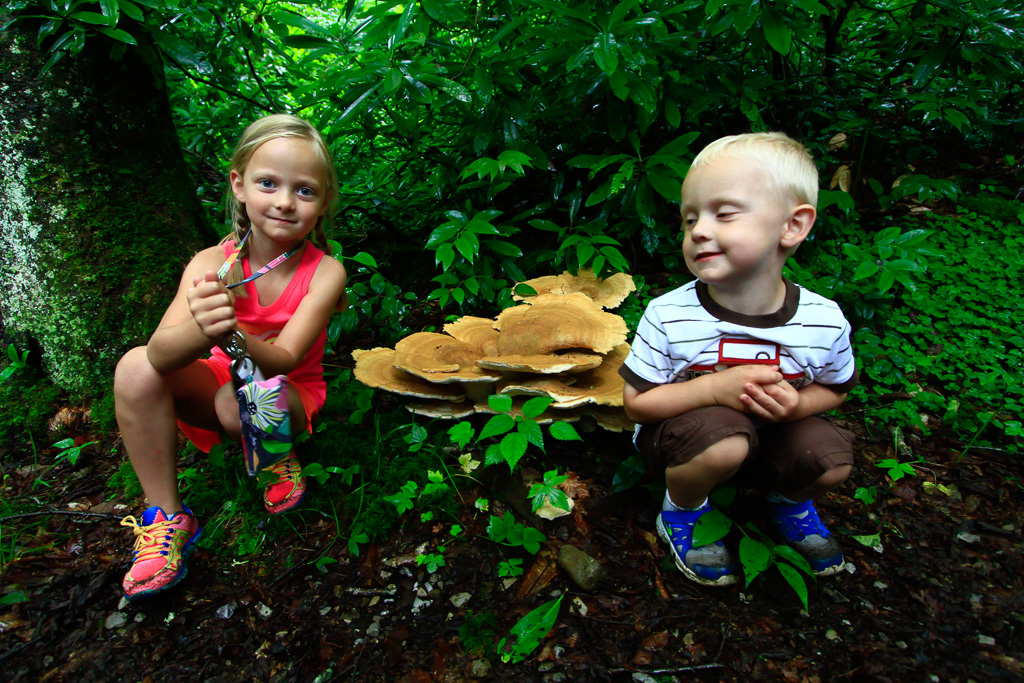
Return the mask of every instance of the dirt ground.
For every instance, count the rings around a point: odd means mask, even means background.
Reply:
[[[188,578],[167,594],[127,605],[119,587],[128,562],[129,532],[118,525],[119,518],[142,509],[115,509],[105,486],[114,465],[97,459],[86,468],[68,469],[47,495],[60,515],[1,519],[4,536],[32,524],[40,549],[8,565],[0,579],[4,594],[21,591],[28,601],[0,607],[0,663],[9,681],[238,681],[457,681],[479,679],[550,681],[782,680],[787,681],[947,681],[1020,680],[1024,672],[1024,554],[1021,547],[1024,501],[1018,457],[995,450],[972,450],[958,460],[962,445],[909,433],[905,445],[927,461],[895,487],[874,463],[895,454],[892,435],[868,433],[852,409],[839,424],[858,434],[858,465],[850,480],[818,506],[843,545],[849,570],[811,585],[808,611],[774,568],[751,584],[712,590],[690,583],[668,561],[654,533],[655,498],[641,486],[616,495],[609,490],[615,467],[630,448],[626,435],[590,434],[582,444],[552,446],[544,463],[526,461],[527,468],[572,470],[586,487],[576,515],[540,524],[548,539],[538,556],[525,556],[526,573],[514,581],[498,577],[495,547],[488,541],[446,543],[446,564],[432,574],[413,560],[444,541],[434,525],[408,514],[381,544],[365,546],[358,559],[343,551],[320,572],[308,562],[333,540],[335,525],[313,509],[293,515],[301,542],[263,547],[254,560],[240,561],[202,548],[191,558]],[[492,643],[529,611],[564,594],[556,624],[531,657],[516,665],[481,650],[467,651],[466,640]],[[582,591],[558,564],[558,548],[570,543],[600,562],[608,578],[596,590]],[[5,453],[5,496],[33,496],[32,454]],[[466,490],[460,521],[469,539],[486,536],[486,516],[472,508],[474,498],[492,491]],[[852,497],[857,486],[877,486],[879,501],[870,507]],[[758,518],[757,502],[741,494],[735,516]],[[851,537],[878,533],[882,548],[871,549]],[[115,435],[96,435],[108,453]]]

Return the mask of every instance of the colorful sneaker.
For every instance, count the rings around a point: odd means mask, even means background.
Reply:
[[[702,585],[715,586],[723,586],[735,583],[739,580],[736,564],[731,553],[720,540],[714,543],[696,548],[692,546],[694,527],[698,519],[713,508],[706,502],[703,506],[695,510],[677,511],[663,511],[659,514],[656,525],[659,535],[670,547],[676,564],[686,577]]]
[[[278,475],[278,480],[267,485],[263,493],[263,500],[266,510],[271,514],[278,514],[294,508],[300,503],[306,492],[306,479],[301,474],[302,467],[294,451],[264,470]]]
[[[770,521],[786,542],[808,561],[817,576],[833,575],[841,571],[844,561],[839,544],[822,522],[812,501],[808,500],[800,503],[768,502]]]
[[[122,526],[131,527],[136,537],[132,565],[123,580],[123,589],[128,599],[132,600],[163,591],[173,586],[187,575],[186,562],[202,535],[202,530],[192,512],[185,506],[184,512],[174,513],[169,519],[160,507],[153,506],[143,512],[141,524],[132,516],[125,517],[121,522]]]

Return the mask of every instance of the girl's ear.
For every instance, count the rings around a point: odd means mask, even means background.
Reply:
[[[245,199],[244,192],[244,184],[242,175],[236,170],[231,170],[229,176],[229,180],[232,192],[234,196],[239,202],[244,203]]]
[[[816,210],[811,204],[802,204],[794,208],[790,218],[785,225],[780,241],[780,246],[786,249],[794,248],[807,238],[816,220]]]

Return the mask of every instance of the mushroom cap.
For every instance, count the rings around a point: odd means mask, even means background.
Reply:
[[[460,341],[465,342],[477,348],[482,356],[497,355],[497,342],[499,334],[493,319],[489,319],[471,316],[465,316],[453,322],[444,325],[443,331]]]
[[[398,368],[430,382],[445,384],[456,382],[492,382],[498,380],[498,375],[478,367],[477,362],[483,355],[475,345],[457,339],[446,334],[427,332],[420,332],[405,337],[396,344],[393,365]]]
[[[584,293],[577,292],[563,295],[545,294],[534,297],[530,303],[505,309],[496,319],[496,326],[500,333],[498,339],[498,356],[548,354],[555,351],[570,349],[589,349],[597,353],[607,353],[616,346],[626,341],[627,327],[621,317],[603,311]]]
[[[635,428],[636,423],[627,417],[624,411],[621,407],[600,406],[595,406],[588,409],[587,413],[593,417],[599,426],[608,431],[615,432],[631,431]]]
[[[540,295],[549,293],[554,294],[566,294],[576,292],[584,293],[602,308],[614,308],[621,304],[628,294],[636,289],[632,276],[626,273],[617,273],[605,279],[598,279],[592,269],[580,269],[575,277],[568,270],[557,276],[545,276],[528,280],[522,283],[531,287]],[[515,300],[531,300],[532,296],[528,297],[512,294]]]
[[[442,419],[460,419],[475,414],[475,409],[473,405],[469,403],[428,402],[426,403],[410,403],[405,406],[408,411],[415,414]]]
[[[622,343],[606,356],[599,367],[569,376],[510,378],[504,380],[496,386],[497,392],[503,394],[536,396],[545,395],[552,398],[557,402],[552,407],[565,408],[588,404],[611,406],[623,406],[622,398],[624,382],[618,372],[629,352],[630,346],[626,343]]]
[[[356,379],[367,386],[417,398],[446,400],[459,403],[465,399],[465,392],[462,387],[430,383],[393,366],[396,351],[385,348],[375,348],[371,350],[356,349],[351,353],[356,362],[354,373]]]
[[[480,359],[477,363],[480,367],[500,371],[514,371],[541,374],[556,374],[566,372],[579,372],[597,367],[601,364],[602,356],[594,354],[576,353],[564,353],[562,354],[505,355],[488,356]]]

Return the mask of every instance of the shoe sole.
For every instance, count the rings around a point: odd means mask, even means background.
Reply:
[[[168,584],[159,588],[141,591],[132,595],[125,594],[125,596],[130,602],[161,593],[175,586],[179,583],[186,577],[188,572],[187,561],[196,548],[196,543],[203,537],[203,529],[200,527],[195,535],[186,545],[182,552],[182,571]]]
[[[268,504],[265,497],[263,501],[265,509],[268,513],[273,515],[285,513],[298,507],[302,502],[309,490],[307,486],[299,498],[285,507],[280,507],[288,500],[286,499],[277,504],[277,506],[273,507]]]
[[[671,540],[671,536],[662,521],[660,513],[657,519],[656,526],[659,536],[669,547],[669,551],[674,559],[676,565],[687,578],[701,585],[717,587],[731,585],[739,582],[739,577],[732,575],[725,575],[716,580],[704,578],[696,574],[692,569],[685,565],[682,558],[677,553]]]

